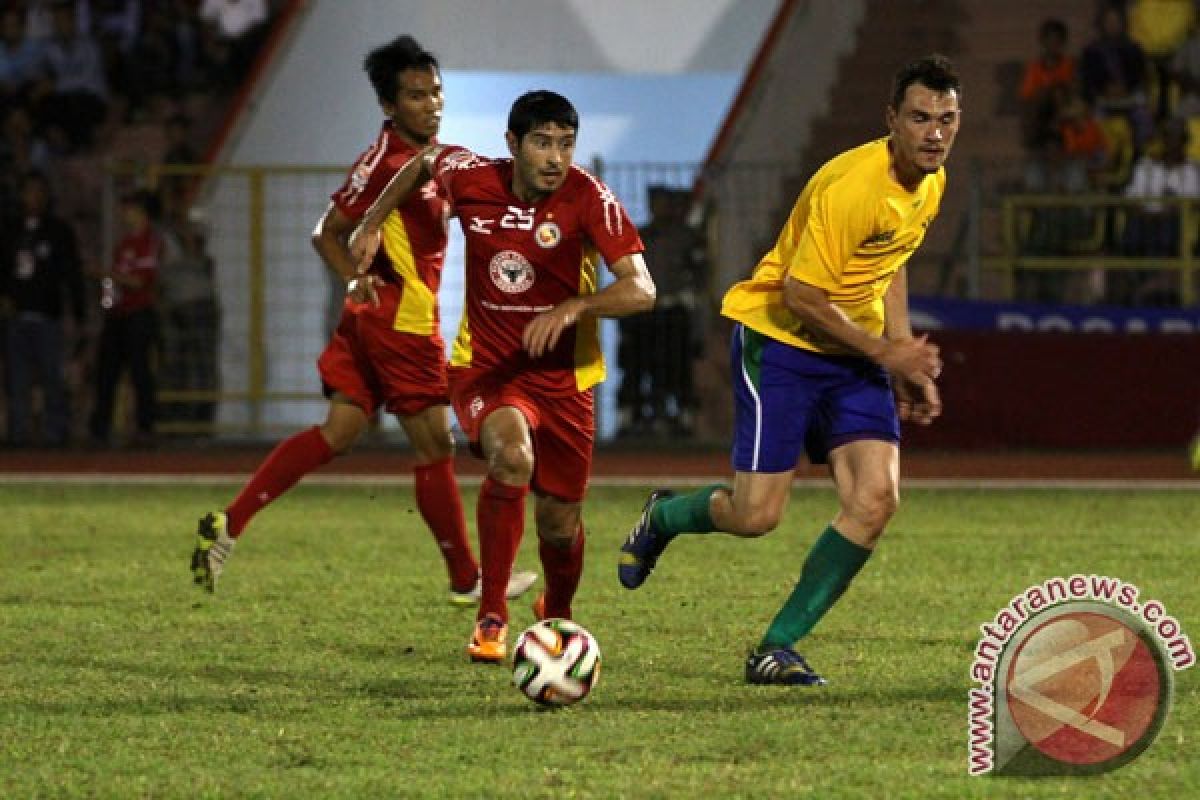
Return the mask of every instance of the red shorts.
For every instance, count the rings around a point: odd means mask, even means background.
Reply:
[[[399,332],[392,328],[400,289],[392,283],[379,287],[380,308],[346,302],[337,329],[317,362],[325,394],[342,393],[371,416],[381,405],[389,412],[403,417],[410,416],[432,406],[449,404],[444,343],[439,333],[429,336]]]
[[[490,413],[500,407],[511,406],[519,410],[529,423],[534,451],[534,469],[531,485],[536,493],[554,497],[565,502],[581,502],[585,496],[590,473],[594,440],[594,402],[592,390],[561,396],[549,396],[530,390],[518,378],[514,380],[467,368],[450,368],[451,401],[457,417],[475,455],[482,456],[479,444],[480,427]]]

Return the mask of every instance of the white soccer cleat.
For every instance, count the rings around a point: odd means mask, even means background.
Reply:
[[[515,571],[511,575],[506,588],[506,598],[515,599],[520,597],[524,594],[536,583],[538,576],[536,572],[530,571]],[[460,607],[468,607],[478,605],[482,595],[482,581],[478,577],[475,584],[470,590],[461,592],[450,590],[450,604]]]

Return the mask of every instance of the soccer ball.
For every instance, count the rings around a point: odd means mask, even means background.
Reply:
[[[555,707],[567,706],[585,698],[598,680],[601,658],[599,646],[592,634],[575,622],[564,619],[548,619],[536,623],[521,633],[516,643],[513,664],[513,681],[516,687],[531,700],[541,705]]]

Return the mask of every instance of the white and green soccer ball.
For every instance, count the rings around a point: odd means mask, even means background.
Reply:
[[[561,707],[576,703],[588,695],[598,679],[601,662],[600,648],[592,634],[579,624],[565,619],[548,619],[536,623],[521,633],[516,642],[513,659],[513,682],[524,695],[534,702],[544,706]]]

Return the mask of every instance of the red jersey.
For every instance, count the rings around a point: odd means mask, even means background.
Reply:
[[[113,274],[135,276],[143,283],[139,288],[133,288],[116,282],[111,305],[107,310],[110,314],[122,316],[154,306],[163,247],[162,240],[152,228],[147,228],[144,232],[125,235],[117,244],[114,251]]]
[[[555,348],[537,359],[531,358],[522,346],[522,331],[533,317],[574,296],[597,292],[599,255],[609,264],[645,248],[625,209],[606,185],[579,167],[571,166],[561,188],[531,205],[512,194],[512,159],[487,159],[461,147],[444,149],[433,166],[434,180],[443,188],[463,229],[466,246],[466,301],[451,359],[451,367],[466,367],[517,376],[533,389],[553,396],[580,392],[605,379],[605,364],[599,342],[597,319],[588,317],[564,330]]]
[[[448,205],[431,180],[386,218],[381,230],[382,244],[369,271],[386,281],[401,286],[401,295],[393,323],[394,330],[440,338],[437,299],[447,243],[446,225]],[[335,206],[350,219],[359,220],[395,175],[419,151],[395,133],[392,121],[384,122],[377,140],[356,160],[343,185],[330,197]]]

